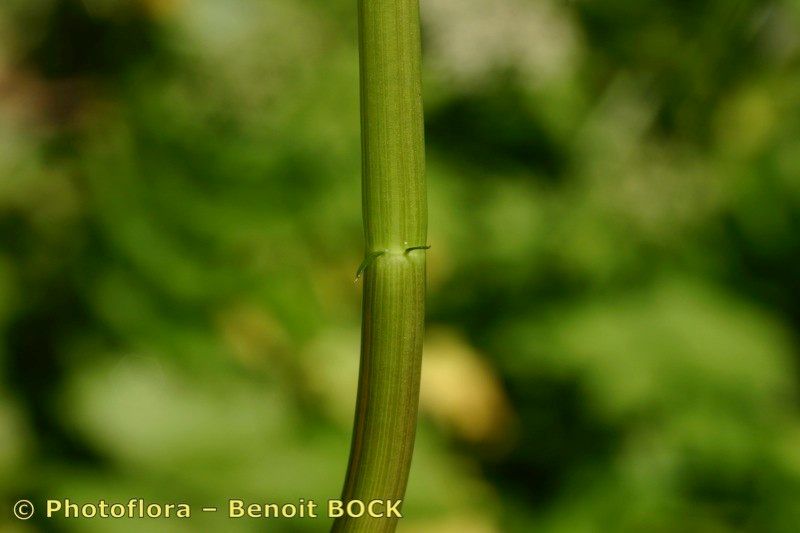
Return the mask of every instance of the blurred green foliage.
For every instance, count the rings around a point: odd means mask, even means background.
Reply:
[[[430,199],[430,310],[418,445],[401,530],[412,532],[796,532],[800,526],[800,418],[798,410],[800,291],[800,6],[795,0],[642,1],[638,0],[422,0]],[[355,4],[344,0],[5,0],[0,8],[0,486],[1,531],[141,531],[140,521],[12,521],[7,504],[19,498],[126,501],[132,497],[215,506],[235,497],[258,502],[337,498],[347,458],[358,361],[359,291],[351,282],[362,252]],[[204,516],[145,524],[149,531],[255,531],[265,523]],[[325,531],[326,520],[292,520],[272,525],[275,531]]]

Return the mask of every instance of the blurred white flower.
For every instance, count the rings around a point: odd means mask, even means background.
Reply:
[[[518,0],[426,0],[421,3],[423,21],[425,25],[426,63],[436,71],[454,78],[458,82],[469,84],[482,81],[497,68],[515,67],[530,82],[545,83],[562,77],[573,69],[579,49],[578,31],[565,10],[558,3],[547,0],[534,1]]]

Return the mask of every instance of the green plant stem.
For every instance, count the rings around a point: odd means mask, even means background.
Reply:
[[[419,0],[358,0],[361,103],[363,216],[366,241],[365,254],[361,357],[358,391],[351,454],[342,497],[344,501],[404,498],[410,468],[416,429],[424,320],[427,217],[425,178],[423,114],[421,91]],[[397,518],[340,518],[334,523],[333,532],[392,532],[397,524]]]

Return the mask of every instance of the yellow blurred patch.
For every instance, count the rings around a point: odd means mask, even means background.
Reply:
[[[730,154],[735,154],[739,157],[749,157],[761,150],[768,144],[774,132],[779,118],[775,103],[775,98],[767,87],[753,87],[737,93],[731,98],[721,104],[715,118],[716,133],[720,146]]]
[[[234,357],[243,364],[252,368],[260,366],[266,361],[273,358],[282,356],[286,352],[289,341],[287,333],[283,327],[277,320],[262,309],[258,307],[245,304],[241,304],[225,310],[218,315],[218,324],[224,339]]]
[[[451,429],[461,437],[475,443],[497,444],[507,441],[513,417],[509,402],[493,369],[477,351],[455,332],[446,330],[434,330],[428,334],[424,348],[420,405],[421,409],[439,423]]]
[[[183,4],[183,0],[140,0],[146,11],[155,19],[166,17],[176,12]]]

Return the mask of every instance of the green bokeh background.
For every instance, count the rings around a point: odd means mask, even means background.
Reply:
[[[425,533],[800,532],[800,4],[797,0],[422,0],[430,210],[429,313],[418,442],[400,531]],[[358,360],[360,289],[352,280],[362,256],[356,16],[354,0],[2,0],[0,18],[0,531],[326,531],[328,520],[269,521],[196,516],[189,521],[83,520],[14,521],[9,507],[17,498],[126,501],[130,498],[222,506],[228,498],[280,502],[338,497],[347,460]]]

